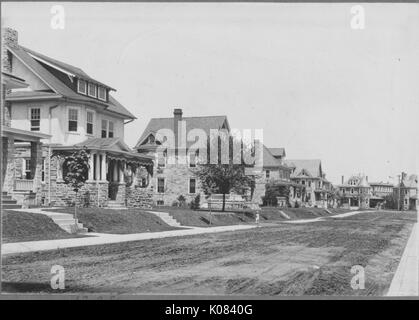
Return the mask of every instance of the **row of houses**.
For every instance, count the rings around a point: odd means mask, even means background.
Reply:
[[[178,160],[182,149],[189,150],[192,142],[180,146],[180,126],[187,134],[198,128],[209,137],[211,129],[230,133],[231,129],[226,116],[185,117],[181,108],[175,108],[172,117],[151,119],[134,147],[130,148],[124,141],[124,126],[137,118],[113,97],[114,88],[90,76],[81,69],[29,49],[19,44],[17,31],[6,27],[3,31],[2,64],[2,192],[3,199],[11,205],[22,205],[68,206],[74,202],[74,191],[63,181],[67,168],[65,158],[54,156],[70,154],[83,146],[90,155],[89,170],[87,180],[80,193],[80,205],[107,207],[140,207],[156,205],[172,205],[181,195],[188,203],[203,191],[194,170],[197,164],[195,158],[188,155],[184,161],[171,161],[168,153],[156,158],[157,149],[164,142],[158,132],[163,129],[172,130],[175,135],[175,156]],[[254,190],[243,190],[242,197],[253,203],[262,204],[268,184],[288,189],[286,197],[278,197],[279,206],[309,206],[326,207],[339,205],[334,195],[337,190],[327,179],[320,160],[286,159],[285,148],[269,148],[263,144],[262,153],[262,165],[258,172],[248,171],[255,179]],[[367,179],[354,176],[338,187],[344,206],[372,206],[383,199],[383,193],[393,191],[393,186],[368,183]],[[398,189],[405,188],[407,184],[417,191],[417,179],[404,179]],[[416,195],[411,190],[407,195],[403,189],[401,193],[406,196],[408,209],[412,206]]]

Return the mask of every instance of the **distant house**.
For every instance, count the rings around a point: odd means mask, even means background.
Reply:
[[[80,201],[92,206],[125,205],[135,206],[140,204],[132,199],[145,199],[137,194],[145,190],[139,190],[134,174],[144,168],[151,174],[153,170],[153,162],[151,158],[134,152],[123,142],[125,121],[133,121],[136,117],[117,101],[110,93],[116,89],[91,77],[79,68],[57,60],[19,45],[17,31],[7,28],[4,31],[4,63],[9,66],[9,72],[15,76],[26,80],[28,87],[23,89],[15,89],[5,95],[9,110],[11,127],[29,132],[34,136],[41,133],[49,134],[51,137],[45,137],[43,147],[37,144],[37,148],[26,143],[15,144],[14,161],[9,161],[17,179],[26,183],[18,183],[20,190],[8,190],[12,191],[30,191],[36,189],[38,204],[72,205],[73,201],[73,191],[63,182],[63,175],[67,168],[64,159],[51,157],[58,152],[67,154],[84,147],[90,155],[90,168]],[[31,153],[35,150],[41,154],[38,171],[33,169],[34,163],[31,159]]]
[[[371,192],[372,194],[370,198],[370,207],[373,208],[382,203],[384,203],[386,197],[390,196],[394,193],[393,192],[394,185],[388,182],[369,182],[369,184],[371,188]]]
[[[351,176],[347,181],[344,181],[344,177],[342,175],[342,184],[338,186],[340,194],[341,200],[341,205],[347,207],[366,208],[370,208],[370,200],[373,196],[371,187],[366,176],[360,174]]]
[[[310,206],[326,207],[328,204],[332,205],[333,199],[329,196],[333,189],[331,183],[326,179],[326,175],[322,169],[321,160],[317,159],[297,159],[295,160],[291,159],[289,160],[285,160],[285,164],[292,169],[290,179],[296,184],[304,186],[304,190],[301,197],[302,202]]]
[[[153,176],[154,195],[153,196],[154,202],[158,205],[171,205],[182,195],[188,203],[191,201],[199,194],[203,192],[199,181],[194,172],[195,171],[197,155],[189,153],[191,147],[195,142],[187,141],[186,136],[184,140],[186,144],[182,145],[182,137],[179,128],[184,125],[186,135],[195,129],[202,129],[208,138],[210,135],[210,130],[225,130],[228,134],[231,130],[226,116],[216,116],[184,117],[181,108],[174,108],[173,117],[163,118],[152,118],[143,132],[134,148],[140,154],[157,158]],[[185,161],[171,161],[169,157],[171,153],[166,149],[164,154],[159,157],[156,151],[159,146],[163,143],[162,138],[157,132],[163,129],[169,130],[175,134],[175,141],[173,153],[177,160],[180,160],[181,154],[186,155]]]
[[[408,176],[406,173],[403,173],[401,179],[400,183],[393,189],[394,194],[396,198],[399,198],[400,209],[405,210],[416,210],[418,205],[418,177],[415,173]]]

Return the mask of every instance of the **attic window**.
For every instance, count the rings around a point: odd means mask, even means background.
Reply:
[[[86,81],[79,79],[78,80],[78,93],[85,94],[86,94]]]
[[[96,99],[97,93],[97,86],[95,84],[91,83],[89,83],[88,86],[88,95],[92,97],[95,97]]]
[[[98,89],[98,98],[101,100],[106,101],[106,89],[103,87],[99,86]]]

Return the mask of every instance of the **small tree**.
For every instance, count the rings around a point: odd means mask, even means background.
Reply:
[[[80,189],[84,186],[85,182],[88,178],[89,166],[89,160],[90,156],[84,147],[83,149],[75,150],[71,155],[59,155],[64,158],[64,163],[63,178],[64,182],[72,188],[75,193],[74,212],[74,219],[77,219],[77,203],[78,193]]]
[[[206,194],[218,193],[222,194],[222,211],[225,211],[226,194],[228,194],[232,191],[243,191],[244,188],[251,187],[252,185],[253,178],[245,174],[245,166],[243,162],[233,161],[237,156],[241,157],[242,155],[233,154],[233,144],[239,144],[241,148],[244,148],[242,142],[236,140],[231,136],[227,136],[223,139],[228,139],[230,153],[227,158],[227,161],[221,161],[222,157],[221,152],[221,140],[224,138],[218,137],[218,145],[213,147],[218,148],[218,163],[210,163],[210,161],[204,164],[198,162],[197,166],[194,170],[194,172],[198,177],[201,183],[202,188]],[[209,161],[209,153],[208,155],[208,159]]]

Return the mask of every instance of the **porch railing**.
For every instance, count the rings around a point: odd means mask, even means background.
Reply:
[[[16,179],[15,181],[14,190],[17,191],[32,191],[33,189],[33,180],[23,179]]]

